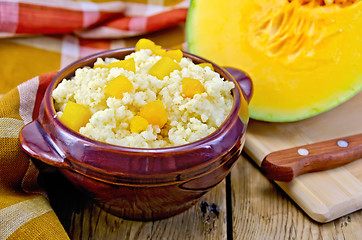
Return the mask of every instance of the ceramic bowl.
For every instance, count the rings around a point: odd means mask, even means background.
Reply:
[[[123,218],[137,220],[152,220],[169,217],[185,210],[191,206],[202,196],[225,178],[239,157],[245,140],[245,133],[248,121],[248,100],[251,95],[251,85],[250,78],[242,72],[235,69],[229,69],[238,80],[237,82],[228,71],[214,64],[214,69],[227,81],[233,81],[236,87],[232,90],[233,100],[232,110],[222,125],[212,134],[198,141],[185,145],[165,148],[147,149],[123,147],[104,143],[90,139],[75,132],[66,127],[58,118],[53,103],[52,92],[64,78],[70,79],[74,74],[76,69],[86,66],[92,66],[98,57],[114,57],[120,59],[133,52],[135,48],[127,48],[102,52],[79,60],[71,64],[57,74],[46,90],[39,112],[38,118],[24,127],[20,133],[20,141],[22,149],[33,157],[47,164],[58,168],[60,172],[76,186],[87,194],[106,211]],[[184,56],[192,59],[194,63],[211,62],[197,56],[184,52]]]

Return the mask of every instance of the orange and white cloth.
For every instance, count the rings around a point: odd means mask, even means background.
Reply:
[[[133,46],[140,37],[146,37],[165,47],[172,48],[180,48],[185,41],[183,24],[186,19],[189,0],[127,0],[123,1],[107,0],[81,0],[77,1],[65,0],[0,0],[0,182],[0,239],[68,239],[68,236],[50,205],[45,192],[37,186],[38,170],[27,155],[20,148],[18,136],[20,129],[35,117],[45,89],[57,71],[76,60],[93,53],[115,48]]]
[[[176,0],[164,0],[114,1],[110,0],[100,1],[82,1],[60,0],[46,1],[48,0],[2,0],[0,3],[0,37],[10,37],[22,35],[47,34],[61,34],[74,33],[79,36],[84,38],[116,38],[134,36],[143,34],[171,26],[184,20],[187,7],[188,7],[188,1]]]

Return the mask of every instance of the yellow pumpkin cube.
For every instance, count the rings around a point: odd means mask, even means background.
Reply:
[[[104,89],[110,96],[121,99],[122,97],[123,99],[123,94],[126,92],[131,92],[133,89],[133,85],[131,81],[126,77],[122,75],[120,75],[109,82]]]
[[[213,65],[210,63],[201,63],[197,65],[203,68],[208,67],[206,66],[210,67],[211,70],[214,71]]]
[[[75,131],[78,132],[80,128],[86,125],[92,115],[91,111],[86,107],[80,104],[70,101],[66,104],[66,105],[62,115],[60,119],[66,126]]]
[[[140,111],[139,115],[146,119],[149,123],[153,125],[157,125],[161,128],[165,125],[168,119],[168,116],[165,108],[161,100],[156,100],[154,101],[149,102],[140,109]]]
[[[148,122],[146,119],[140,116],[134,116],[130,121],[130,129],[132,133],[139,133],[146,130],[148,126],[149,123]]]
[[[196,79],[190,78],[186,77],[188,78],[183,78],[182,83],[182,91],[185,96],[191,98],[196,94],[200,94],[206,91],[204,87],[200,81]]]
[[[148,39],[143,38],[141,39],[136,43],[135,47],[135,51],[138,51],[142,49],[150,49],[152,50],[154,48],[155,44],[154,42]]]
[[[106,65],[109,68],[117,67],[119,68],[123,68],[125,70],[135,72],[135,62],[134,58],[127,58],[129,59],[117,61]]]
[[[135,72],[135,63],[134,58],[127,58],[129,59],[117,61],[109,64],[107,65],[103,64],[99,64],[94,66],[94,70],[96,68],[106,68],[110,69],[116,67],[126,69],[124,70]]]
[[[183,54],[181,50],[177,49],[178,50],[170,50],[165,52],[162,56],[165,57],[169,57],[174,60],[178,62],[180,62],[183,56]]]
[[[137,42],[135,47],[135,51],[138,51],[142,49],[150,49],[153,53],[154,54],[162,56],[166,51],[165,49],[161,49],[163,48],[159,45],[157,45],[152,41],[148,39],[142,38]]]
[[[151,49],[153,53],[157,55],[162,56],[166,53],[166,50],[164,49],[160,46],[158,45],[156,45]]]
[[[171,72],[175,71],[173,70],[179,70],[179,72],[182,68],[173,60],[169,57],[163,57],[151,67],[149,71],[149,74],[156,77],[162,81],[165,76],[169,76]]]

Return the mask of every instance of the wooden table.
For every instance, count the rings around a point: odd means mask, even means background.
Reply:
[[[202,197],[198,203],[189,210],[176,216],[163,220],[149,222],[129,221],[114,216],[101,209],[64,179],[61,175],[56,172],[44,174],[45,183],[47,187],[52,205],[59,218],[72,239],[184,239],[327,239],[362,239],[362,210],[353,213],[328,223],[322,224],[315,222],[302,212],[277,185],[265,178],[260,172],[257,166],[244,154],[239,160],[228,177],[211,191]],[[201,202],[216,203],[219,214],[218,218],[211,212],[203,214],[200,207]]]

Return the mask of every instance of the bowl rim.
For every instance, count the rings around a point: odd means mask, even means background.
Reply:
[[[159,148],[139,148],[116,145],[107,143],[92,139],[70,129],[61,121],[56,112],[52,95],[53,91],[56,87],[65,77],[70,75],[70,78],[74,76],[76,69],[82,67],[89,66],[89,63],[93,64],[99,58],[105,58],[109,55],[125,52],[129,52],[125,56],[135,51],[135,47],[131,47],[127,48],[120,48],[103,51],[84,57],[69,64],[56,74],[47,88],[44,97],[44,103],[56,126],[61,128],[61,130],[65,131],[73,137],[80,139],[85,142],[107,148],[109,150],[145,155],[154,154],[168,154],[174,152],[186,152],[196,148],[202,147],[216,137],[222,135],[230,124],[232,122],[236,120],[230,117],[238,114],[239,108],[242,106],[241,101],[246,101],[239,85],[232,75],[216,64],[202,57],[183,51],[183,57],[189,58],[194,62],[196,61],[209,63],[213,65],[215,71],[225,80],[229,80],[233,82],[235,86],[231,91],[233,96],[233,104],[231,110],[221,125],[212,133],[196,141],[181,145]],[[82,66],[78,66],[79,63]]]

